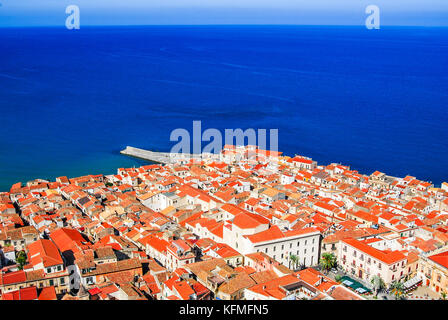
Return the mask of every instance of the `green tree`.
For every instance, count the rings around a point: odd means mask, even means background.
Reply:
[[[16,258],[16,262],[18,265],[18,269],[21,270],[22,270],[27,261],[27,257],[25,252],[23,251],[19,251]]]
[[[290,261],[292,264],[293,269],[297,269],[297,268],[299,261],[299,257],[297,255],[291,254],[290,255]]]
[[[384,280],[379,276],[377,275],[373,275],[371,279],[371,283],[372,283],[376,293],[375,294],[376,298],[378,295],[378,293],[386,287]]]
[[[445,290],[442,290],[441,292],[441,296],[442,300],[446,300],[447,296],[447,294]]]
[[[403,283],[396,281],[394,281],[390,286],[391,291],[395,296],[395,297],[397,300],[401,298],[403,296],[404,292],[404,288]]]
[[[336,266],[336,258],[334,254],[332,253],[324,253],[322,254],[321,265],[322,267],[325,272],[327,272]]]

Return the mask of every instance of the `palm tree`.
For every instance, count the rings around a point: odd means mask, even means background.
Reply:
[[[334,254],[332,253],[324,253],[322,254],[321,265],[322,267],[325,272],[327,272],[336,266],[336,258]]]
[[[371,279],[371,283],[373,284],[376,294],[374,295],[377,297],[379,292],[385,288],[386,287],[385,284],[384,280],[378,275],[373,275]]]
[[[392,292],[397,300],[402,297],[402,296],[404,293],[404,288],[403,283],[397,281],[393,281],[395,282],[391,283],[390,288]]]
[[[290,254],[290,262],[292,262],[293,268],[296,269],[298,265],[299,259],[300,258],[296,255],[292,254]]]

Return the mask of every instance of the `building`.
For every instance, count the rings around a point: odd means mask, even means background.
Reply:
[[[166,257],[166,266],[168,270],[173,271],[186,265],[186,264],[193,263],[195,259],[195,255],[192,251],[190,247],[185,241],[181,240],[175,240],[165,248],[167,253]]]
[[[397,250],[393,251],[389,250],[380,250],[368,244],[368,241],[361,241],[351,238],[340,240],[337,257],[338,259],[338,265],[340,266],[348,273],[368,282],[369,282],[374,275],[380,276],[384,281],[386,285],[390,285],[393,281],[398,281],[407,275],[407,257],[402,252]]]
[[[319,263],[321,234],[316,228],[311,227],[297,230],[283,231],[277,226],[273,226],[266,230],[252,235],[245,236],[242,242],[243,249],[241,250],[243,254],[258,252],[263,252],[287,267],[294,268],[291,259],[291,255],[298,256],[298,263],[303,266],[314,266]]]
[[[448,250],[443,252],[426,257],[422,257],[420,260],[420,268],[418,268],[418,273],[421,279],[423,279],[423,285],[427,286],[436,292],[440,293],[443,291],[448,293]]]

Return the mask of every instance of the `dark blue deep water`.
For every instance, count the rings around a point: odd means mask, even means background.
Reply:
[[[124,27],[82,28],[74,31],[61,28],[0,29],[0,190],[7,190],[12,183],[39,178],[116,172],[117,167],[141,165],[141,161],[121,156],[118,151],[128,145],[167,151],[174,143],[169,141],[170,132],[176,128],[192,129],[192,120],[202,120],[202,128],[279,128],[279,149],[290,155],[297,153],[312,157],[321,163],[340,162],[368,174],[378,169],[394,176],[412,175],[438,184],[448,178],[448,28],[407,28],[385,27],[380,30],[368,30],[362,27],[223,26],[169,27]]]

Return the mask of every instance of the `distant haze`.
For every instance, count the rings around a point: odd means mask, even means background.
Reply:
[[[74,4],[79,6],[81,13],[81,25],[119,25],[190,24],[287,24],[310,25],[363,25],[366,17],[365,8],[371,4],[377,5],[381,10],[381,25],[433,26],[448,26],[448,0],[289,0],[180,0],[51,0],[0,0],[0,26],[4,27],[13,26],[44,26],[49,25],[64,26],[66,17],[65,8],[69,5]]]

